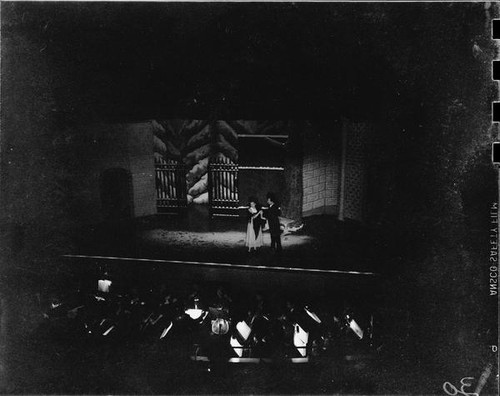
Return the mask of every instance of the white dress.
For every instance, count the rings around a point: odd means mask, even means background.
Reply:
[[[254,225],[254,220],[260,220],[260,216],[256,217],[257,218],[250,217],[247,227],[246,246],[249,250],[258,248],[262,246],[263,242],[262,227],[260,227],[257,237],[255,234]],[[253,208],[248,209],[250,215],[253,216],[258,213],[257,209]]]

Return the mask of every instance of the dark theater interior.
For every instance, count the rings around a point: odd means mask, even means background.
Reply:
[[[315,2],[1,2],[0,258],[0,390],[1,394],[498,394],[498,319],[497,272],[498,174],[491,161],[491,144],[498,136],[498,124],[492,123],[491,102],[498,99],[497,83],[492,80],[491,65],[499,49],[491,34],[491,21],[499,16],[498,4],[487,2]]]

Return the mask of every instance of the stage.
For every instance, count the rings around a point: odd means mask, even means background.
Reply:
[[[268,232],[263,232],[264,246],[257,251],[249,253],[245,245],[247,223],[245,217],[217,218],[208,218],[208,208],[200,205],[194,205],[183,215],[159,215],[141,219],[111,223],[85,229],[78,237],[76,250],[66,253],[80,255],[153,259],[196,262],[227,263],[236,265],[347,271],[379,273],[384,272],[385,264],[384,257],[388,256],[381,233],[374,233],[361,225],[338,221],[334,216],[314,216],[303,219],[304,226],[299,232],[293,233],[286,231],[281,237],[283,249],[282,255],[277,255],[270,247],[270,236]]]

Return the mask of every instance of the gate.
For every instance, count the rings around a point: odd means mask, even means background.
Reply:
[[[238,216],[239,199],[238,186],[238,165],[225,157],[212,159],[209,165],[209,190],[210,216]]]
[[[176,213],[187,207],[186,169],[183,163],[171,159],[155,158],[156,192],[157,190],[157,207],[158,213]]]

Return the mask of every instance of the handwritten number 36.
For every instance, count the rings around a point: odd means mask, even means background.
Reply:
[[[453,385],[449,382],[445,382],[443,385],[443,389],[447,394],[451,396],[455,396],[459,394],[461,394],[465,396],[480,396],[476,393],[467,393],[464,389],[465,387],[469,387],[472,385],[471,382],[466,382],[467,380],[470,381],[474,379],[473,377],[463,377],[460,382],[462,386],[460,387],[460,391]]]

